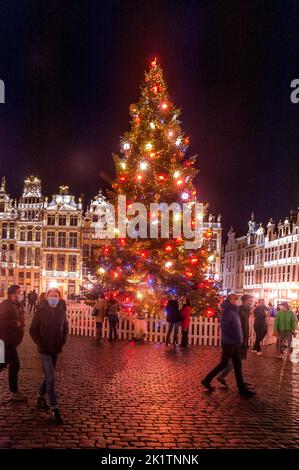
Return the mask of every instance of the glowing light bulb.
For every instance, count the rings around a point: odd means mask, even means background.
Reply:
[[[146,170],[148,167],[148,163],[146,162],[141,162],[140,165],[140,169],[142,170]]]
[[[101,266],[99,269],[99,273],[102,274],[103,274],[107,271],[103,268]]]
[[[149,150],[149,152],[152,148],[152,144],[148,142],[145,146],[146,150]]]
[[[161,105],[162,109],[165,110],[168,108],[168,104],[165,102],[164,101]]]
[[[171,268],[173,264],[171,261],[169,261],[165,263],[165,267],[167,268]]]
[[[152,121],[150,124],[150,128],[153,129],[155,129],[155,125]]]
[[[155,152],[150,152],[150,158],[154,158],[155,156]]]
[[[137,175],[137,181],[142,181],[143,177],[142,175]]]
[[[175,221],[179,221],[181,219],[181,215],[179,214],[175,214],[174,219]]]
[[[180,186],[183,184],[183,180],[179,179],[177,182],[177,185]]]
[[[143,295],[142,297],[142,292],[141,291],[137,291],[137,294],[136,295],[138,299],[142,299]]]
[[[177,138],[176,140],[176,144],[178,147],[181,143],[181,138]]]
[[[124,150],[129,150],[130,148],[130,144],[126,142],[126,144],[125,142],[123,146]]]
[[[121,162],[121,167],[122,169],[126,169],[126,163],[125,162]]]
[[[177,179],[180,175],[180,172],[179,171],[175,171],[173,176],[175,176],[173,177]]]
[[[157,65],[157,60],[155,57],[151,62],[151,66],[154,67]]]
[[[189,194],[185,192],[181,195],[181,196],[183,200],[187,200],[189,198]]]
[[[168,133],[168,136],[171,137],[175,134],[174,133],[171,129]]]

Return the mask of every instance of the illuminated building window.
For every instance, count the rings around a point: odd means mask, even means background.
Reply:
[[[58,247],[66,247],[66,232],[58,232]]]
[[[59,271],[63,271],[65,268],[65,255],[63,255],[59,254],[57,257],[57,270]]]
[[[75,255],[69,255],[68,266],[68,271],[71,272],[76,272],[77,268],[77,256]]]
[[[78,234],[75,232],[70,232],[69,245],[69,247],[73,248],[77,248],[78,244]]]
[[[66,226],[66,216],[60,215],[59,218],[59,222],[58,222],[60,226]]]
[[[55,245],[55,233],[53,232],[47,232],[47,246],[50,247],[54,247]]]
[[[76,216],[71,216],[70,219],[70,226],[77,226],[78,224],[78,217]]]
[[[54,267],[54,255],[52,254],[47,254],[46,259],[46,268],[48,271],[52,271]]]
[[[51,215],[47,217],[47,224],[50,225],[55,225],[55,215]]]
[[[41,257],[40,248],[36,248],[35,251],[34,265],[36,266],[40,266],[40,259]]]

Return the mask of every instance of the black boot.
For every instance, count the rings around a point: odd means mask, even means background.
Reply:
[[[45,398],[41,396],[38,399],[37,405],[39,409],[45,410],[49,410],[50,408],[47,404]]]
[[[60,414],[60,412],[58,408],[54,408],[53,410],[52,408],[52,416],[53,420],[56,425],[60,425],[64,424],[64,422]]]

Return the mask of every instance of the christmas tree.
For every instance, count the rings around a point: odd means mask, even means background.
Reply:
[[[116,207],[118,195],[126,195],[127,210],[136,202],[143,203],[148,211],[148,234],[159,221],[159,216],[150,212],[150,203],[184,203],[190,207],[197,201],[193,180],[197,172],[195,165],[196,157],[187,158],[186,153],[190,139],[182,131],[179,119],[180,111],[170,100],[162,69],[155,59],[151,62],[149,71],[145,73],[145,80],[141,87],[141,95],[138,103],[130,105],[131,125],[130,131],[126,132],[121,139],[121,156],[113,155],[116,169],[116,177],[112,185],[113,190],[109,194],[111,203]],[[129,237],[117,237],[108,244],[98,249],[96,253],[98,261],[97,272],[101,284],[110,290],[123,294],[123,301],[129,305],[137,305],[150,313],[161,312],[163,304],[170,294],[189,297],[193,306],[193,313],[212,315],[220,302],[213,281],[205,277],[208,264],[207,258],[211,256],[208,240],[212,233],[207,233],[203,245],[195,249],[185,249],[185,236],[175,236],[174,222],[181,224],[182,214],[170,212],[170,237],[140,238],[138,229]],[[196,222],[193,213],[190,217],[193,228]]]

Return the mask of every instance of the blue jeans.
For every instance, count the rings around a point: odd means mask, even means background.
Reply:
[[[173,342],[175,344],[177,340],[178,332],[180,324],[179,322],[169,322],[169,325],[166,339],[166,343],[168,343],[173,329],[174,329],[174,333]]]
[[[42,363],[44,372],[45,378],[40,386],[39,393],[42,398],[47,392],[47,394],[49,399],[49,403],[52,408],[55,408],[57,405],[57,400],[55,390],[55,380],[54,373],[58,357],[58,354],[41,354]]]

